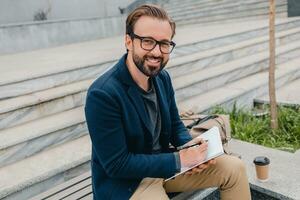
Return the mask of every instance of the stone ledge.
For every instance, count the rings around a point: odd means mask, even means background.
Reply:
[[[238,153],[242,155],[242,159],[245,163],[247,168],[248,178],[252,188],[258,191],[269,195],[275,198],[284,199],[298,199],[300,195],[300,184],[299,180],[300,174],[300,159],[297,158],[298,153],[291,153],[278,150],[234,139],[233,138],[229,145],[232,151]],[[255,177],[255,167],[253,163],[253,159],[257,156],[263,156],[267,156],[271,160],[270,169],[270,177],[268,182],[262,183],[257,181]]]
[[[209,196],[213,193],[219,188],[216,187],[211,187],[213,188],[208,188],[201,190],[193,191],[189,192],[185,192],[181,193],[173,198],[171,199],[174,200],[189,200],[204,199]]]

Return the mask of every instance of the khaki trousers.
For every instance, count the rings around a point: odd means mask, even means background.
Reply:
[[[167,200],[169,199],[166,193],[171,192],[180,192],[189,191],[211,187],[217,187],[220,189],[221,199],[224,200],[250,200],[251,198],[250,190],[247,176],[244,163],[240,159],[233,156],[227,155],[223,155],[215,159],[217,160],[215,165],[210,165],[206,170],[205,168],[202,172],[190,175],[181,175],[172,180],[165,182],[160,178],[144,178],[130,199],[131,200],[154,200]]]

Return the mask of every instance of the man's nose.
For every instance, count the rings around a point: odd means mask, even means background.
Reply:
[[[155,56],[160,56],[162,54],[160,48],[159,44],[155,44],[157,45],[153,48],[155,49],[152,49],[151,53]]]

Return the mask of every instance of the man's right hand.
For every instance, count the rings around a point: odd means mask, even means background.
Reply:
[[[198,146],[191,147],[186,149],[180,150],[179,153],[181,165],[181,167],[191,167],[196,164],[203,161],[206,158],[208,145],[204,140],[201,140],[201,144]]]

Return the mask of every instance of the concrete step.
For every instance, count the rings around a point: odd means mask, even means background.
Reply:
[[[197,9],[197,7],[193,7],[194,10],[189,10],[185,11],[184,8],[181,12],[175,13],[171,16],[173,20],[178,21],[176,20],[187,19],[192,18],[205,17],[213,15],[218,15],[224,13],[232,12],[245,11],[256,9],[264,8],[268,8],[269,7],[269,3],[268,1],[264,1],[250,0],[252,1],[234,2],[228,2],[224,3],[216,4],[212,6],[206,7],[199,6]],[[276,9],[277,9],[284,5],[287,6],[287,2],[285,1],[281,1],[276,3]]]
[[[173,79],[174,87],[176,91],[176,98],[178,102],[180,102],[190,98],[193,96],[204,93],[220,86],[230,83],[247,76],[260,72],[267,70],[269,66],[269,51],[264,51],[264,52],[253,54],[250,56],[245,57],[222,64],[201,70],[201,69],[180,77]],[[283,47],[277,47],[276,52],[276,64],[279,65],[292,59],[299,58],[300,52],[300,42],[295,42],[295,43],[282,46]],[[290,54],[294,55],[289,57],[289,59],[285,58]]]
[[[197,10],[200,12],[204,10],[211,9],[219,8],[220,10],[225,9],[230,6],[234,5],[238,7],[247,5],[248,4],[256,3],[259,4],[264,3],[268,3],[268,1],[266,0],[260,1],[262,0],[248,0],[244,1],[232,0],[225,0],[213,1],[209,0],[211,1],[199,1],[186,3],[185,1],[180,4],[176,5],[172,5],[172,3],[169,3],[170,6],[167,4],[164,6],[170,16],[182,15],[180,14],[182,13],[186,13],[186,14],[194,12]],[[287,4],[287,0],[279,0],[277,1],[276,2],[276,6],[277,6],[283,3]]]
[[[225,45],[231,44],[253,38],[259,37],[264,35],[268,35],[268,20],[252,20],[252,21],[237,23],[233,23],[221,25],[203,26],[204,25],[198,26],[200,30],[205,31],[207,28],[212,38],[203,39],[197,40],[197,35],[191,35],[193,31],[190,31],[191,38],[195,37],[194,42],[190,44],[186,44],[179,47],[181,48],[176,48],[171,56],[174,57],[178,56],[187,55],[191,53],[199,52],[205,50],[211,49]],[[291,19],[285,20],[277,20],[276,27],[276,33],[290,29],[298,27],[300,24],[298,20],[299,18],[294,18],[292,22]],[[238,27],[242,28],[245,24],[249,29],[240,30],[240,32],[232,32],[228,36],[228,31],[234,31],[235,28],[239,29]],[[233,27],[233,24],[238,25]],[[221,35],[225,33],[227,35]]]
[[[94,79],[90,79],[81,81],[49,89],[43,91],[4,100],[0,101],[0,130],[6,128],[12,127],[23,123],[37,119],[83,105],[85,100],[85,94],[87,89]],[[217,66],[221,64],[247,56],[268,49],[268,36],[264,36],[262,37],[253,39],[214,49],[193,54],[186,56],[175,57],[170,63],[167,68],[175,82],[175,86],[180,97],[182,92],[184,97],[187,97],[185,95],[195,94],[196,90],[192,89],[196,84],[207,85],[201,82],[216,78],[209,75],[212,74],[208,68]],[[300,36],[300,28],[295,28],[289,30],[280,32],[276,35],[277,39],[277,46],[282,45],[297,40]],[[187,86],[192,85],[191,89],[184,90],[185,86],[180,85],[181,80],[194,74],[196,73],[192,81],[186,82]],[[246,58],[245,61],[229,63],[227,64],[231,67],[219,67],[222,69],[215,72],[217,73],[225,71],[224,70],[241,63],[245,64],[244,66],[250,65]],[[252,56],[249,60],[254,58],[253,63],[257,61],[255,61],[256,56]],[[207,72],[203,71],[199,72],[205,68]],[[288,58],[291,59],[293,55]],[[203,75],[198,76],[199,73]],[[261,67],[256,69],[261,69]]]
[[[61,85],[92,78],[100,74],[115,62],[124,52],[117,50],[122,48],[122,37],[84,43],[69,45],[63,47],[12,55],[0,56],[0,68],[0,88],[1,90],[0,99],[8,98],[43,90]],[[202,30],[205,34],[201,33],[201,28],[183,28],[177,32],[182,34],[177,36],[179,40],[179,49],[182,47],[187,48],[187,44],[198,47],[193,51],[203,48],[207,49],[215,47],[214,45],[218,42],[218,45],[231,43],[235,41],[240,41],[253,36],[257,33],[264,34],[267,30],[267,23],[264,21],[257,24],[258,29],[254,26],[241,25],[240,23],[230,25],[232,28],[224,33],[218,31],[215,33],[209,33]],[[297,26],[300,22],[299,18],[284,20],[278,22],[277,31]],[[203,37],[191,38],[187,38],[183,35],[192,30],[196,32],[191,35],[199,35]],[[207,27],[208,30],[217,30],[220,28]],[[228,26],[218,26],[223,30]],[[255,22],[249,22],[249,24],[255,24]],[[33,62],[31,58],[35,58]],[[206,47],[201,47],[202,44]],[[5,67],[10,65],[10,68]]]
[[[188,18],[177,19],[176,22],[177,25],[180,26],[188,24],[203,23],[212,23],[217,22],[219,23],[223,21],[236,20],[234,19],[241,20],[241,18],[251,18],[255,19],[264,18],[268,18],[268,6],[260,8],[245,9],[241,9],[237,11],[233,12],[229,11],[221,13],[216,15],[212,14],[207,16],[202,16],[196,17],[198,16],[192,16]],[[282,5],[277,7],[276,13],[276,17],[286,17],[287,15],[287,5]]]
[[[220,0],[218,5],[216,2],[209,0],[211,1],[196,1],[190,2],[182,1],[181,4],[175,4],[171,2],[169,4],[165,4],[164,7],[167,11],[170,16],[173,16],[175,13],[175,15],[181,11],[179,10],[186,11],[192,11],[196,9],[203,8],[207,8],[217,6],[220,4],[224,4],[224,3],[228,2],[230,3],[234,1],[230,0]]]
[[[90,160],[91,148],[89,136],[84,136],[77,139],[42,152],[13,164],[0,168],[0,175],[1,179],[0,186],[0,199],[7,200],[20,200],[27,199],[46,190],[54,185],[57,185],[65,181],[75,177],[89,170],[90,168]]]
[[[300,106],[300,96],[299,92],[300,84],[300,79],[298,79],[276,90],[276,96],[277,104],[281,105],[296,106]],[[269,94],[255,98],[254,101],[255,105],[259,106],[260,105],[269,104]]]
[[[203,2],[212,1],[210,0],[187,0],[183,1],[177,0],[171,0],[164,2],[164,4],[162,5],[168,6],[175,5],[173,6],[178,6],[177,4],[183,3],[182,4],[186,3],[199,2],[199,1]]]
[[[120,37],[115,38],[104,39],[76,44],[68,45],[61,47],[52,48],[29,52],[0,56],[0,70],[1,74],[0,83],[0,91],[1,89],[0,99],[8,98],[30,93],[73,82],[87,79],[95,76],[95,74],[100,73],[110,66],[115,61],[114,56],[120,56],[126,51],[119,51],[122,49],[122,38]]]
[[[189,1],[191,0],[179,1],[174,1],[172,0],[168,2],[164,4],[163,3],[163,7],[169,11],[177,11],[181,9],[179,8],[188,8],[194,6],[201,5],[205,6],[207,4],[211,5],[216,5],[218,3],[222,3],[227,1],[232,2],[236,1],[234,0],[195,0]]]
[[[256,0],[239,1],[235,0],[225,0],[213,1],[209,0],[211,1],[199,1],[187,3],[185,5],[185,1],[183,2],[182,3],[182,4],[174,6],[165,6],[166,9],[171,17],[174,13],[175,15],[179,13],[181,12],[179,11],[188,12],[188,11],[192,12],[196,10],[211,8],[216,8],[218,7],[222,9],[222,8],[227,6],[228,5],[243,5],[255,2],[259,3],[266,2],[268,2],[266,0],[262,1]],[[276,1],[276,3],[283,3],[281,2],[287,3],[287,0],[279,0],[281,1]]]
[[[259,14],[259,13],[255,15],[247,15],[236,17],[232,17],[226,16],[226,18],[222,18],[222,16],[218,16],[219,19],[210,19],[205,21],[199,22],[195,22],[187,20],[185,24],[179,24],[177,25],[183,27],[187,26],[191,26],[192,24],[205,25],[212,25],[225,24],[229,24],[233,23],[249,21],[260,20],[268,20],[268,15],[264,14],[265,13]],[[287,12],[283,10],[278,12],[276,12],[276,19],[287,19]],[[223,17],[225,17],[224,15]]]
[[[243,5],[236,6],[238,5],[232,5],[234,6],[226,5],[229,6],[225,9],[220,9],[210,8],[206,10],[200,11],[191,12],[184,15],[175,16],[173,17],[176,23],[180,25],[180,22],[185,20],[189,21],[190,20],[191,21],[195,20],[201,22],[201,20],[206,21],[210,20],[208,21],[214,21],[210,19],[218,19],[218,17],[223,16],[223,17],[232,18],[232,16],[237,18],[240,16],[254,16],[260,14],[266,14],[268,17],[269,8],[269,4],[266,2],[261,2],[259,3],[255,2],[242,6]],[[287,12],[287,3],[279,3],[276,8],[276,14],[282,12]],[[246,14],[248,15],[243,15],[244,12],[248,13]]]
[[[186,4],[198,2],[208,2],[212,0],[187,0],[183,1],[177,0],[170,0],[163,3],[165,4],[162,5],[169,6],[173,6],[171,5],[177,6],[181,4],[181,3],[185,5]]]
[[[41,91],[26,95],[20,96],[13,98],[2,100],[0,102],[0,132],[2,128],[3,129],[8,128],[22,124],[51,115],[67,110],[82,106],[86,96],[86,90],[91,84],[94,79],[87,79],[89,80],[80,81],[73,83]]]
[[[52,147],[69,141],[82,136],[87,133],[87,128],[85,123],[85,119],[83,111],[83,106],[76,108],[39,119],[17,126],[5,129],[0,131],[0,167],[13,163],[31,156],[37,153],[45,150]]]
[[[228,62],[237,59],[260,52],[269,49],[269,36],[264,36],[262,37],[257,37],[253,39],[238,42],[228,45],[221,46],[221,44],[216,48],[210,50],[194,53],[171,60],[167,68],[172,77],[178,77],[184,75],[189,74],[196,71]],[[299,40],[300,34],[299,29],[295,28],[287,31],[283,31],[276,34],[276,43],[277,47],[279,46],[288,44],[290,42]]]
[[[210,91],[198,95],[178,103],[180,110],[192,110],[199,113],[209,111],[213,107],[219,105],[226,107],[230,110],[235,103],[237,107],[252,107],[253,99],[259,96],[266,94],[268,91],[268,72],[262,72],[241,79]],[[279,88],[300,77],[300,59],[298,58],[293,60],[277,66],[276,73],[276,87]]]

